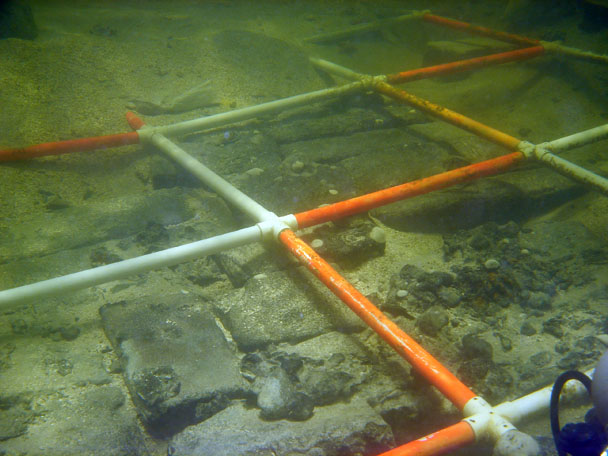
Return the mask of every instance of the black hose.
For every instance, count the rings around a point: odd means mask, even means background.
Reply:
[[[555,382],[552,390],[550,402],[550,418],[551,428],[558,456],[566,456],[567,452],[562,447],[562,443],[560,439],[559,410],[559,400],[563,387],[568,380],[578,380],[584,385],[587,390],[589,395],[591,396],[591,388],[592,382],[590,378],[581,372],[575,371],[567,371],[558,376]]]

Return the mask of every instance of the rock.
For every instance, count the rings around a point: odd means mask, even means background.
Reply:
[[[520,329],[520,332],[522,335],[529,336],[533,335],[537,333],[537,331],[534,327],[530,322],[526,321],[522,325]]]
[[[543,323],[543,332],[550,334],[559,339],[564,336],[564,331],[563,331],[561,318],[557,317],[553,317],[544,322]]]
[[[373,227],[369,234],[370,238],[379,244],[385,244],[386,242],[386,235],[385,231],[381,228],[377,226]]]
[[[148,429],[155,435],[171,435],[187,426],[208,418],[229,405],[229,398],[246,396],[248,388],[239,372],[236,354],[217,325],[209,307],[203,306],[196,296],[179,293],[169,294],[159,297],[143,296],[137,299],[104,305],[100,310],[104,329],[116,352],[122,360],[125,367],[123,376],[131,394],[131,398]]]
[[[319,249],[323,247],[324,243],[322,239],[320,239],[316,238],[311,241],[310,246],[314,249]]]
[[[441,287],[438,292],[437,295],[441,300],[444,305],[449,308],[456,307],[460,302],[462,298],[462,295],[457,288],[449,286],[451,287]]]
[[[0,441],[3,441],[17,437],[26,433],[30,422],[34,419],[34,413],[22,404],[17,403],[10,404],[14,401],[10,398],[2,397],[2,407],[0,410]]]
[[[260,415],[262,419],[273,420],[286,419],[296,421],[303,421],[309,419],[313,414],[314,406],[310,398],[305,394],[296,390],[294,386],[283,369],[279,368],[275,368],[268,376],[256,379],[256,383],[253,388],[258,390],[257,404],[261,411]]]
[[[491,344],[485,340],[473,334],[468,334],[462,337],[462,350],[463,354],[466,359],[480,358],[491,362],[493,354],[493,349]]]
[[[552,358],[551,354],[547,351],[540,351],[542,352],[538,352],[531,356],[529,360],[534,366],[541,367],[546,365],[550,362]]]
[[[187,428],[169,442],[168,456],[181,456],[197,454],[219,456],[273,455],[279,456],[300,455],[329,456],[343,453],[346,447],[351,454],[365,454],[372,448],[377,452],[386,451],[394,445],[392,432],[384,420],[362,399],[354,399],[348,403],[339,403],[331,406],[319,408],[309,420],[303,423],[284,420],[272,421],[260,421],[255,410],[247,409],[243,404],[237,403],[204,422]]]
[[[298,268],[281,271],[267,272],[267,279],[263,281],[248,280],[243,287],[227,294],[214,305],[224,326],[229,330],[236,343],[244,352],[263,348],[273,343],[288,342],[295,343],[338,328],[346,332],[361,331],[364,326],[354,314],[340,302],[322,285],[308,277],[301,275],[302,269]],[[319,299],[323,299],[323,306],[318,305]]]
[[[488,271],[492,271],[496,270],[500,267],[500,263],[496,259],[490,258],[492,259],[489,259],[484,262],[484,266]]]
[[[491,362],[481,358],[477,358],[473,359],[469,359],[464,361],[458,369],[458,376],[465,384],[474,385],[482,383],[488,372],[491,366]]]
[[[423,313],[419,318],[417,324],[421,331],[430,336],[436,336],[440,332],[442,328],[448,324],[449,320],[447,311],[441,306],[433,306]]]
[[[305,166],[303,162],[299,160],[297,160],[293,162],[291,166],[292,171],[296,172],[297,173],[301,172],[304,168]]]

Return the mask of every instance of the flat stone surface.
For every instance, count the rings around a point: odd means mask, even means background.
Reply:
[[[364,400],[356,399],[348,403],[342,403],[318,409],[313,417],[306,422],[272,421],[263,421],[258,418],[258,411],[245,408],[241,403],[228,408],[201,424],[189,427],[173,438],[169,445],[168,454],[172,456],[191,455],[237,456],[270,455],[278,456],[289,455],[309,455],[320,456],[344,454],[346,448],[349,454],[378,454],[394,445],[392,433],[389,427],[382,419]]]
[[[201,213],[201,206],[206,203],[212,206],[209,213],[219,205],[205,202],[191,206],[182,189],[160,189],[152,192],[107,199],[86,204],[69,206],[64,208],[51,210],[31,216],[20,222],[19,229],[9,228],[0,238],[0,256],[3,262],[26,257],[37,257],[110,239],[123,238],[141,232],[150,224],[171,225],[186,221]],[[26,237],[32,232],[36,232],[35,240]],[[227,220],[226,214],[221,214],[223,223]],[[21,247],[15,249],[16,244]]]
[[[248,351],[264,347],[272,343],[288,342],[293,343],[308,339],[333,330],[352,332],[362,330],[364,326],[349,308],[343,304],[321,285],[315,282],[312,277],[305,277],[303,268],[297,268],[292,270],[271,272],[251,278],[242,288],[238,289],[222,298],[217,305],[217,310],[223,323],[231,333],[234,339],[242,350]]]
[[[169,435],[189,424],[196,423],[205,419],[227,406],[232,397],[244,397],[246,386],[238,368],[238,358],[218,326],[208,306],[204,305],[192,294],[173,293],[162,297],[144,297],[132,301],[107,304],[100,310],[106,334],[119,354],[124,365],[124,377],[133,401],[144,421],[153,433]]]

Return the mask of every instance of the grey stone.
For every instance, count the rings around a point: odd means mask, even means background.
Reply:
[[[491,271],[496,270],[500,267],[500,264],[498,260],[491,258],[484,262],[484,266],[487,270]]]
[[[272,343],[289,342],[294,343],[337,329],[347,332],[360,331],[364,326],[351,311],[320,284],[299,274],[305,272],[301,267],[294,270],[269,272],[264,280],[248,280],[244,287],[227,294],[216,304],[216,308],[224,325],[226,326],[241,349],[248,351],[267,346]]]
[[[9,407],[6,406],[6,398],[2,398],[3,406],[0,410],[0,441],[2,441],[20,436],[27,432],[28,426],[34,417],[34,413],[22,405],[16,405]]]
[[[302,421],[310,418],[313,414],[313,403],[309,396],[297,390],[283,369],[275,367],[269,376],[261,377],[257,380],[254,388],[258,389],[257,404],[261,411],[260,416],[264,419],[272,420],[285,419],[296,421]]]
[[[419,318],[417,324],[421,331],[430,336],[436,336],[449,321],[448,312],[441,306],[433,306],[424,312]]]
[[[315,405],[326,405],[350,398],[370,376],[369,367],[370,360],[357,344],[356,340],[351,336],[335,332],[331,332],[303,342],[294,346],[283,345],[278,347],[279,353],[283,352],[290,356],[295,356],[301,359],[301,366],[295,374],[300,383],[302,388],[313,401]]]
[[[353,266],[371,258],[383,254],[386,244],[386,235],[382,229],[368,221],[361,221],[357,220],[348,226],[323,225],[314,230],[311,234],[304,236],[303,239],[311,243],[316,243],[317,247],[315,248],[319,254],[328,259],[338,261],[344,267]]]
[[[437,295],[442,301],[445,306],[450,308],[454,307],[458,305],[462,299],[462,294],[457,288],[453,287],[441,287],[437,294]]]
[[[559,339],[564,336],[564,331],[562,327],[562,320],[558,317],[553,317],[543,322],[543,332],[550,334]]]
[[[529,296],[526,303],[530,308],[540,310],[547,310],[551,308],[551,298],[548,293],[542,292],[530,292]]]
[[[367,453],[371,450],[376,454],[393,446],[393,436],[390,428],[363,399],[354,399],[349,403],[341,403],[318,409],[312,418],[304,422],[277,421],[265,422],[259,419],[255,410],[248,409],[240,404],[233,405],[204,422],[186,429],[170,441],[168,455],[173,456],[191,455],[195,454],[221,456],[250,456],[254,455],[275,456],[302,455],[326,456],[340,454],[347,448],[350,454]]]
[[[205,419],[227,406],[231,398],[245,396],[247,387],[238,369],[238,358],[218,326],[209,307],[200,303],[196,296],[177,293],[159,297],[146,296],[127,302],[122,302],[104,305],[100,310],[105,332],[125,365],[124,377],[134,403],[147,426],[154,433],[164,435],[171,434],[189,425]]]
[[[520,329],[520,333],[523,335],[529,336],[533,335],[537,333],[537,331],[534,327],[530,322],[526,321],[522,325]]]
[[[548,351],[544,350],[537,353],[536,353],[530,357],[530,363],[535,366],[539,367],[547,365],[551,360],[552,359],[551,355]]]
[[[479,358],[486,360],[492,360],[493,353],[493,349],[491,344],[485,340],[475,335],[471,334],[468,334],[462,337],[462,349],[464,357],[468,359]]]

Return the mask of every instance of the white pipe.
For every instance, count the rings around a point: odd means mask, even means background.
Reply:
[[[426,10],[424,11],[413,11],[412,13],[403,15],[396,17],[355,26],[348,29],[334,32],[331,32],[310,37],[303,40],[304,42],[315,43],[346,38],[352,36],[350,35],[358,34],[383,28],[404,21],[421,18],[425,14],[431,11]]]
[[[539,412],[548,410],[550,403],[551,392],[554,385],[550,385],[513,401],[503,403],[495,407],[494,411],[509,421],[516,422]],[[575,399],[588,393],[581,383],[576,381],[572,381],[565,384],[561,394],[562,400]],[[592,378],[593,369],[584,373],[588,376]]]
[[[144,135],[151,135],[156,132],[170,136],[177,136],[197,132],[206,129],[253,118],[260,115],[282,110],[293,107],[314,102],[320,100],[341,95],[353,91],[358,90],[363,86],[361,82],[357,81],[343,86],[329,88],[290,97],[261,104],[227,112],[166,126],[152,127],[148,129],[139,130],[140,138]]]
[[[569,56],[594,62],[603,63],[608,63],[608,55],[598,54],[588,51],[584,51],[573,47],[565,46],[557,42],[541,41],[542,46],[549,52],[561,53]]]
[[[346,79],[353,80],[359,80],[369,76],[355,71],[348,68],[326,60],[318,58],[313,57],[309,58],[309,59],[312,64],[327,72],[340,76]]]
[[[584,145],[589,144],[608,138],[608,123],[594,128],[571,135],[552,141],[540,144],[539,145],[553,152],[556,152],[576,148]]]
[[[260,226],[256,225],[237,231],[134,258],[78,272],[28,285],[6,290],[0,292],[0,306],[27,302],[33,300],[58,295],[70,291],[78,290],[154,269],[174,265],[243,245],[263,239],[264,235]]]
[[[275,214],[269,211],[205,166],[177,145],[158,132],[150,136],[144,135],[145,140],[152,143],[209,187],[219,194],[234,206],[258,222],[276,218]],[[146,127],[137,131],[144,131]]]
[[[542,162],[561,174],[571,178],[593,188],[602,193],[608,195],[608,179],[605,178],[553,154],[546,149],[537,145],[534,149],[534,156],[537,160]]]

